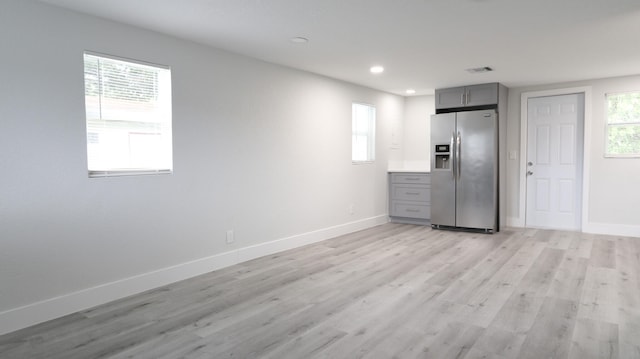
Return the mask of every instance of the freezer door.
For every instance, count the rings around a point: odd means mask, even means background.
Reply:
[[[498,167],[497,136],[497,116],[494,110],[459,112],[457,116],[457,125],[456,134],[458,138],[456,166],[458,171],[456,201],[456,226],[461,227],[497,230],[497,171]]]
[[[450,226],[455,226],[455,195],[454,166],[453,159],[454,155],[453,136],[455,132],[456,122],[456,113],[437,114],[431,117],[431,205],[431,221],[432,225]],[[437,152],[435,147],[439,145],[445,145],[449,146],[449,152]],[[449,155],[448,162],[443,161],[443,157],[436,160],[436,156],[444,156]]]

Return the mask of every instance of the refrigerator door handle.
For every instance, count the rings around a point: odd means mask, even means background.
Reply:
[[[456,158],[457,172],[456,177],[458,181],[460,180],[461,172],[461,135],[459,131],[457,132],[456,143]]]
[[[456,157],[454,144],[455,132],[452,132],[451,138],[450,141],[450,155],[452,163],[451,164],[452,179],[455,181],[456,179]]]

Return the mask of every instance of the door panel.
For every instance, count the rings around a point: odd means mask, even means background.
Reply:
[[[492,110],[486,111],[477,111],[461,112],[457,114],[457,128],[460,144],[456,167],[460,170],[459,177],[457,181],[456,210],[456,225],[461,227],[491,229],[495,229],[496,221],[497,195],[496,191],[497,171],[497,119],[496,112]]]
[[[570,179],[560,179],[559,182],[559,191],[560,195],[559,208],[558,207],[559,212],[570,213],[573,209],[575,204],[574,201],[574,192],[573,190],[576,186],[574,181]]]
[[[583,94],[568,95],[534,98],[528,100],[527,147],[527,166],[525,170],[527,175],[526,218],[526,226],[558,229],[577,230],[581,229],[581,206],[583,115]]]
[[[545,178],[539,178],[535,180],[536,186],[536,196],[535,207],[536,211],[541,212],[543,211],[548,212],[550,208],[549,206],[550,200],[550,186],[549,179]]]
[[[455,183],[453,179],[453,165],[451,164],[446,168],[436,168],[436,158],[435,145],[447,145],[451,146],[452,136],[454,132],[456,123],[456,117],[455,113],[434,115],[431,118],[431,194],[431,223],[435,225],[451,226],[455,226]],[[450,155],[454,149],[450,147]],[[452,155],[449,161],[452,162]]]
[[[559,160],[561,165],[575,165],[575,147],[576,149],[575,135],[577,131],[575,124],[565,124],[560,126],[560,158]]]
[[[537,147],[536,154],[537,164],[550,164],[550,126],[541,125],[536,127],[536,140],[539,145]]]

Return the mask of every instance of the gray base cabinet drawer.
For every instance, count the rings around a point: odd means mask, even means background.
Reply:
[[[389,174],[389,214],[393,222],[428,225],[430,217],[431,178],[429,173],[411,173],[393,172]]]
[[[423,219],[430,219],[430,205],[417,203],[403,202],[393,201],[391,207],[391,216],[398,217],[414,218]]]
[[[426,186],[407,184],[391,184],[391,196],[394,200],[430,202],[430,186]]]
[[[393,183],[401,183],[408,184],[412,183],[417,184],[430,184],[431,180],[430,175],[424,174],[399,173],[392,173],[390,177],[391,177],[390,181],[393,185]]]

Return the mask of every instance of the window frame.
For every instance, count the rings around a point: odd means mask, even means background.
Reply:
[[[85,133],[88,177],[93,178],[169,174],[173,174],[173,113],[172,72],[170,66],[134,59],[91,51],[85,50],[83,53],[83,85],[85,93],[84,97],[85,105]],[[117,168],[113,167],[109,167],[102,169],[91,169],[90,154],[89,145],[94,143],[99,137],[102,132],[96,132],[90,125],[91,120],[98,121],[105,121],[102,114],[104,94],[102,87],[98,91],[99,106],[100,115],[98,119],[90,118],[88,114],[90,106],[87,102],[87,56],[96,57],[100,60],[114,61],[151,68],[155,71],[167,71],[164,75],[165,86],[161,92],[168,97],[161,105],[165,106],[164,113],[167,117],[164,121],[148,122],[150,125],[159,126],[168,126],[157,133],[168,137],[167,142],[162,147],[168,157],[165,159],[167,166],[132,167]],[[142,133],[133,128],[128,128],[128,135],[151,134],[155,133],[146,132]],[[159,87],[160,80],[156,80],[157,82],[153,84]],[[118,119],[116,121],[129,122],[132,120],[126,121]],[[101,78],[97,82],[102,83]]]
[[[614,127],[623,126],[640,126],[640,113],[638,114],[638,118],[636,122],[614,123],[610,123],[609,118],[609,96],[615,95],[628,94],[638,94],[640,97],[640,90],[636,90],[632,91],[627,91],[609,92],[605,93],[604,98],[605,135],[604,142],[604,158],[640,158],[640,152],[634,153],[613,153],[609,152],[609,134],[610,128]]]
[[[376,156],[376,117],[377,111],[376,106],[368,103],[360,102],[352,102],[352,129],[351,134],[352,142],[351,151],[352,153],[351,158],[352,164],[370,164],[375,162]],[[367,131],[362,133],[356,131],[355,126],[356,117],[355,116],[356,106],[363,106],[368,108],[372,113],[372,117],[368,118],[368,127]],[[354,159],[354,141],[357,136],[365,136],[367,140],[367,158],[364,160],[360,160]]]

